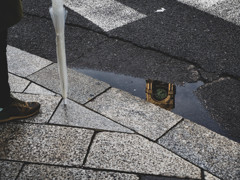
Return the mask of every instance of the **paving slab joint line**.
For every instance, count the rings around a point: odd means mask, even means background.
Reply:
[[[116,131],[104,130],[97,130],[92,128],[82,127],[75,126],[69,125],[60,124],[48,123],[47,122],[43,123],[32,122],[20,121],[15,121],[10,123],[15,124],[23,124],[38,125],[53,126],[64,127],[73,128],[82,129],[94,131],[99,132],[97,133],[106,132],[115,133]],[[118,130],[117,133],[121,133],[128,134],[132,135],[134,133],[118,132]],[[11,161],[13,160],[8,160]],[[2,160],[1,158],[0,160]]]
[[[202,168],[201,167],[201,172],[202,174],[201,175],[203,180],[207,180],[206,177],[205,172],[206,172],[212,175],[221,180],[224,180],[222,178],[217,175],[212,173],[213,172],[209,172],[209,171]]]
[[[91,111],[104,117],[110,120],[119,125],[121,125],[121,126],[126,128],[132,131],[136,134],[138,134],[144,137],[145,138],[149,139],[149,138],[142,135],[137,132],[133,129],[124,125],[124,124],[119,123],[119,122],[112,119],[94,110],[84,105],[83,104],[84,107]],[[134,133],[120,132],[116,131],[119,133],[133,134]],[[110,132],[117,132],[115,131],[107,131]],[[100,132],[106,131],[108,130],[103,130]]]
[[[23,163],[23,164],[17,175],[15,179],[16,180],[18,179],[20,175],[23,170],[23,168],[24,168],[26,163]]]
[[[207,172],[220,179],[223,179],[218,176],[218,175],[211,173],[213,172],[208,172],[208,170],[201,167],[197,164],[195,164],[189,160],[184,157],[183,157],[175,152],[174,152],[170,149],[162,145],[157,143],[157,144],[165,149],[166,149],[174,154],[179,157],[183,159],[193,165],[197,167],[201,170],[201,179],[204,180],[205,180],[205,177],[204,172]]]
[[[200,179],[195,179],[183,178],[175,176],[166,176],[161,174],[155,175],[157,174],[149,174],[136,172],[128,171],[123,171],[111,169],[107,169],[95,168],[83,166],[84,167],[80,167],[83,169],[97,171],[102,171],[111,172],[120,173],[133,174],[138,176],[139,178],[139,180],[141,180],[141,177],[144,176],[160,177],[173,178],[175,178],[183,180],[198,180]]]
[[[84,168],[83,166],[75,165],[70,166],[68,165],[55,164],[51,164],[40,162],[36,162],[24,161],[18,160],[2,159],[0,157],[0,161],[15,162],[22,163],[26,165],[31,164],[39,165],[52,166],[66,168]]]
[[[52,123],[49,121],[48,124],[50,125],[61,126],[68,127],[77,128],[81,128],[88,129],[100,132],[116,132],[121,133],[129,134],[133,134],[133,133],[141,135],[142,134],[137,133],[135,130],[128,127],[104,115],[86,106],[85,106],[88,103],[82,104],[81,104],[78,102],[74,100],[70,99],[68,99],[83,107],[99,115],[108,119],[109,120],[110,120],[115,123],[132,131],[134,133],[124,132],[116,131],[112,130],[112,131],[111,130],[107,130],[97,129],[84,127],[69,125],[58,124]],[[59,103],[59,104],[55,111],[53,112],[55,113],[57,109],[60,105],[62,103]],[[102,92],[102,93],[97,96],[99,96],[105,92]],[[104,91],[106,91],[111,88],[111,87],[106,90]],[[147,138],[148,140],[148,137],[144,137]],[[52,115],[51,118],[53,117]]]
[[[194,166],[198,167],[201,171],[202,167],[198,166],[200,165],[195,164],[184,157],[183,157],[170,149],[160,144],[153,140],[143,136],[144,135],[138,134],[139,135],[149,140],[149,141],[154,143],[160,146],[165,149],[174,154],[180,158],[186,161]],[[181,120],[181,121],[182,122],[184,119]],[[179,124],[178,122],[177,125],[175,127]],[[172,126],[171,130],[173,128]],[[159,137],[158,141],[160,139]]]
[[[62,103],[63,99],[62,97],[61,99],[53,112],[50,117],[47,123],[48,124],[49,124],[52,118],[56,112],[61,103]]]
[[[97,129],[86,127],[75,126],[73,125],[57,124],[53,123],[49,122],[50,123],[46,122],[42,123],[33,122],[19,121],[14,121],[16,122],[12,122],[10,123],[17,124],[25,124],[38,125],[53,126],[66,127],[71,128],[84,129],[88,130],[95,131],[98,133],[105,132],[114,133],[127,134],[131,135],[135,133],[123,132],[115,131],[111,130],[107,130]]]
[[[100,93],[98,94],[94,97],[89,100],[85,103],[83,103],[83,106],[86,107],[86,104],[92,101],[93,101],[98,97],[110,90],[112,87],[111,86],[109,87]]]
[[[31,82],[32,83],[33,83],[51,92],[57,95],[61,96],[61,94],[50,89],[49,89],[46,87],[38,83],[27,78],[23,78]],[[35,93],[27,93],[23,92],[26,94],[33,94]],[[37,94],[35,94],[35,95],[36,95]]]
[[[106,115],[101,114],[98,112],[86,106],[86,104],[92,101],[106,92],[112,88],[113,87],[109,87],[102,92],[97,95],[87,102],[83,104],[82,104],[78,102],[73,99],[68,98],[68,99],[85,108],[93,112],[110,120],[115,123],[132,131],[133,132],[138,134],[135,130],[128,127],[124,125],[119,123],[120,122],[114,121],[114,120],[110,118],[105,116]],[[116,132],[121,133],[132,134],[134,133],[121,132],[115,131],[105,130],[90,128],[82,127],[67,125],[63,125],[52,123],[50,122],[55,113],[61,104],[61,103],[63,99],[64,98],[62,98],[54,111],[49,120],[47,123],[47,124],[51,125],[69,127],[77,128],[81,128],[88,129],[100,132]],[[40,86],[45,88],[45,87],[40,85]],[[149,137],[144,137],[147,138]],[[52,90],[51,92],[53,92]],[[39,124],[38,122],[37,124]],[[139,135],[141,135],[140,133]]]
[[[145,138],[151,142],[152,142],[160,146],[165,149],[174,154],[180,158],[191,164],[192,164],[192,165],[197,167],[201,170],[202,168],[200,167],[196,164],[195,164],[187,159],[183,157],[178,154],[177,154],[171,150],[166,147],[162,146],[164,145],[159,144],[155,141],[151,139],[147,138],[149,137],[144,137],[143,135],[136,133],[136,135],[143,136],[141,137]],[[83,165],[84,167],[94,169],[96,168],[87,167]],[[109,171],[113,171],[120,172],[120,171],[113,170],[109,170]],[[130,173],[135,173],[136,175],[136,172],[127,172]],[[147,175],[153,175],[151,174],[144,174]],[[98,132],[95,134],[100,133],[102,132]],[[104,169],[98,169],[101,170],[106,170]],[[92,138],[91,142],[91,144],[93,140]],[[162,175],[160,174],[158,175],[156,176],[158,176]],[[123,171],[124,174],[126,171]],[[86,155],[85,159],[87,157]],[[86,163],[85,161],[84,165]],[[142,173],[137,173],[140,174]],[[118,131],[117,133],[119,133]],[[89,147],[90,149],[90,146]],[[89,151],[88,152],[89,154]]]
[[[24,93],[27,89],[32,83],[31,81],[30,81],[23,91],[20,93]]]
[[[1,159],[0,157],[0,161],[15,162],[22,163],[26,165],[31,164],[41,165],[52,166],[62,167],[69,168],[80,168],[77,166],[70,166],[64,165],[54,164],[50,164],[39,162],[33,162],[25,161],[17,160],[5,159]]]
[[[26,75],[27,80],[31,80],[30,81],[32,80],[28,79],[28,77],[33,75],[48,67],[54,64],[54,62],[51,62],[51,63],[44,67],[38,70],[33,73],[28,75],[27,77]],[[40,57],[40,56],[39,55],[39,57]]]
[[[205,180],[204,171],[201,167],[201,179],[204,180]]]
[[[167,132],[169,132],[177,126],[184,121],[184,118],[183,118],[179,121],[169,129],[162,135],[157,139],[153,142],[156,142],[156,144],[159,140],[167,134],[169,133]]]
[[[71,125],[59,124],[44,122],[45,123],[29,122],[29,121],[27,122],[23,120],[24,121],[15,121],[10,123],[15,124],[23,124],[38,125],[53,126],[64,127],[71,128],[82,129],[89,130],[99,133],[105,132],[114,133],[126,134],[133,135],[134,133],[125,132],[121,132],[117,131],[109,130],[96,129],[87,127],[83,127]]]
[[[156,180],[159,178],[161,178],[161,180],[164,180],[166,177],[166,179],[171,180],[173,177],[173,179],[184,180],[198,180],[200,179],[195,179],[185,178],[174,176],[170,176],[156,175],[142,174],[138,175],[140,176],[139,180],[143,180],[143,177],[141,176],[147,176],[156,177]],[[162,179],[163,177],[164,179]],[[150,178],[149,180],[151,180]]]
[[[174,178],[178,178],[180,177],[170,176],[166,176],[159,174],[158,175],[150,174],[141,173],[128,171],[122,171],[111,169],[107,169],[95,168],[83,166],[71,165],[73,166],[64,165],[54,164],[50,164],[39,162],[32,162],[24,161],[14,160],[4,159],[0,159],[0,161],[4,161],[13,162],[23,163],[24,167],[22,165],[21,170],[19,173],[18,178],[23,169],[26,165],[40,165],[56,167],[67,168],[73,169],[72,168],[88,170],[97,171],[102,171],[109,172],[120,173],[133,174],[139,176],[137,177],[146,176],[163,177]],[[181,179],[187,179],[185,178],[180,178]],[[193,180],[195,180],[194,178]],[[198,180],[197,178],[196,180]]]
[[[30,81],[30,82],[31,84],[31,80],[30,80],[26,77],[23,77],[17,74],[11,72],[7,72],[10,74],[17,77],[25,80]],[[25,91],[24,89],[23,93]]]
[[[87,158],[90,152],[91,148],[92,145],[95,138],[97,134],[98,133],[100,133],[98,131],[94,131],[94,133],[93,134],[90,142],[85,156],[83,162],[82,166],[84,166],[87,161]]]
[[[26,122],[24,123],[39,125],[39,124],[53,126],[66,127],[70,128],[85,129],[98,132],[99,133],[103,132],[116,133],[120,133],[127,134],[131,135],[135,133],[123,132],[122,132],[111,130],[95,129],[96,128],[85,127],[70,125],[60,124],[50,123],[52,122],[46,123],[36,123]]]
[[[0,157],[0,161],[12,162],[16,162],[21,163],[23,164],[20,170],[19,171],[19,172],[16,179],[19,178],[20,173],[21,173],[23,168],[27,165],[39,165],[55,167],[68,168],[72,169],[72,168],[88,170],[97,171],[102,171],[111,172],[122,173],[131,174],[140,175],[138,176],[143,175],[150,175],[148,174],[141,174],[134,172],[136,173],[128,172],[114,170],[104,169],[90,168],[92,167],[78,166],[74,165],[72,166],[64,165],[54,164],[50,164],[39,162],[35,162],[21,161],[17,160],[1,159]]]

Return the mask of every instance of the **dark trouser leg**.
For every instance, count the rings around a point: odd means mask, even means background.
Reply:
[[[8,73],[7,58],[6,54],[7,40],[7,28],[6,30],[0,31],[0,107],[2,107],[2,108],[8,105],[10,97],[10,89],[8,81]]]

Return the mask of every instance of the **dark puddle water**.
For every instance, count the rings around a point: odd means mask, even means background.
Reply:
[[[202,104],[194,92],[199,87],[205,83],[199,81],[195,83],[186,83],[182,86],[158,81],[142,79],[110,72],[99,71],[87,69],[75,69],[74,70],[92,77],[101,81],[103,81],[109,84],[113,87],[126,91],[135,96],[139,97],[162,107],[175,113],[185,118],[195,122],[212,130],[220,134],[236,141],[239,141],[233,137],[217,122],[213,119],[209,113]]]

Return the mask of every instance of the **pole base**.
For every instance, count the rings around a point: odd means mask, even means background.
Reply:
[[[67,98],[65,99],[63,99],[64,105],[65,106],[67,106]]]

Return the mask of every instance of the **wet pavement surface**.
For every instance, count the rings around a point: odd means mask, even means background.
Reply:
[[[76,90],[69,97],[67,107],[63,104],[56,81],[60,81],[56,75],[57,65],[47,60],[9,46],[7,54],[20,54],[21,58],[17,61],[20,66],[16,68],[13,56],[9,56],[11,73],[10,84],[14,91],[14,96],[22,100],[38,101],[42,104],[40,114],[31,118],[14,122],[0,124],[0,155],[1,179],[53,179],[57,177],[64,179],[153,179],[196,179],[200,180],[217,179],[235,179],[239,177],[239,143],[233,141],[191,121],[140,98],[73,70],[69,68],[69,86]],[[146,87],[147,94],[153,90],[153,99],[164,100],[164,106],[170,109],[174,107],[172,99],[178,87],[170,84],[148,80]],[[20,69],[24,70],[25,60],[31,60],[33,56],[43,65],[39,69],[34,67],[35,61],[29,61],[30,68],[22,76],[18,75]],[[201,82],[194,83],[193,89],[203,86]],[[46,84],[46,76],[51,77]],[[165,92],[168,87],[168,95]],[[169,99],[163,98],[167,95]]]
[[[239,61],[240,53],[240,26],[174,0],[142,0],[138,1],[118,0],[122,4],[132,8],[145,15],[146,17],[111,30],[105,31],[83,16],[68,8],[68,15],[66,27],[66,48],[70,79],[70,110],[62,108],[56,64],[55,34],[48,10],[51,5],[50,1],[24,0],[24,17],[21,22],[9,30],[9,54],[9,66],[13,90],[19,98],[39,99],[43,105],[42,113],[39,117],[24,121],[15,125],[4,125],[4,131],[0,131],[6,139],[1,142],[7,144],[7,149],[1,149],[0,156],[0,164],[7,173],[10,168],[14,172],[12,176],[22,179],[36,176],[35,172],[49,172],[49,177],[53,177],[57,174],[63,177],[72,174],[76,177],[86,177],[90,176],[125,179],[182,179],[186,178],[195,179],[234,179],[239,178],[239,169],[237,165],[239,161],[240,123],[240,97],[239,93],[240,85],[240,65]],[[69,130],[74,138],[79,134],[83,135],[85,140],[80,138],[78,142],[87,141],[81,148],[65,135]],[[13,148],[16,144],[20,144],[19,151],[26,150],[26,154],[19,154]],[[50,140],[50,144],[33,142],[35,139]],[[73,148],[62,152],[56,149],[70,146]],[[184,168],[179,170],[175,163],[181,163]],[[83,112],[82,121],[79,121],[78,112]],[[46,159],[41,159],[30,153],[33,149],[34,153]],[[25,144],[21,144],[24,138],[29,139]],[[127,139],[126,145],[121,143],[123,139]],[[99,156],[111,150],[111,154]],[[102,163],[111,160],[111,165]],[[162,7],[166,11],[157,13]],[[37,136],[32,135],[32,132],[38,132]],[[67,140],[65,144],[60,135]],[[113,136],[117,142],[110,141]],[[63,146],[54,141],[63,142]],[[52,153],[46,153],[50,147]],[[51,132],[59,134],[54,137]],[[84,159],[78,158],[81,153]],[[145,167],[137,166],[146,163]],[[8,135],[16,130],[16,134]],[[17,139],[18,132],[22,135]],[[155,152],[159,157],[152,156]],[[167,164],[161,164],[163,159]],[[141,159],[148,159],[144,163]],[[138,152],[134,147],[139,147]],[[129,94],[117,89],[129,92]],[[42,131],[37,130],[41,126]],[[63,160],[59,154],[63,154]],[[25,137],[23,132],[28,133]]]
[[[175,1],[155,1],[147,2],[143,0],[137,4],[135,1],[118,1],[148,16],[147,17],[112,30],[105,32],[95,24],[68,8],[68,15],[66,27],[66,45],[68,66],[74,69],[106,82],[113,86],[127,91],[146,100],[144,82],[149,79],[169,83],[176,85],[175,106],[172,111],[194,121],[228,137],[239,142],[240,141],[239,108],[239,97],[238,93],[239,79],[239,38],[240,30],[239,26],[233,24],[196,9]],[[24,9],[25,15],[23,20],[9,31],[9,44],[31,53],[50,60],[56,63],[55,40],[55,32],[47,9],[51,6],[51,2],[45,1],[38,2],[25,0],[24,3]],[[232,84],[225,85],[225,80],[221,83],[215,83],[213,83],[221,78],[227,78]],[[154,12],[162,6],[167,10],[162,13]],[[204,82],[200,85],[195,85]]]
[[[147,97],[152,95],[153,93],[149,95],[146,93],[150,79],[146,80],[141,78],[136,78],[129,76],[112,73],[108,72],[92,70],[88,69],[84,69],[72,68],[79,72],[90,76],[94,78],[108,83],[113,87],[121,89],[130,93],[135,96],[137,96],[161,107],[169,110],[208,128],[235,141],[240,142],[240,138],[239,134],[240,130],[240,125],[238,119],[240,116],[239,112],[238,107],[234,106],[240,102],[239,96],[237,91],[240,87],[239,88],[240,83],[229,78],[222,78],[221,80],[214,82],[218,84],[219,89],[215,88],[208,84],[205,85],[204,83],[200,81],[193,83],[186,83],[182,84],[174,85],[175,90],[172,99],[172,103],[169,107],[163,106],[170,103],[168,102],[161,102],[165,97],[159,100],[155,98],[156,99]],[[154,81],[161,86],[155,89],[165,89],[165,93],[168,94],[168,87],[170,83],[166,83],[159,81]],[[217,100],[218,104],[212,104],[212,102]],[[221,84],[225,84],[225,88],[221,89],[224,86]],[[225,107],[229,107],[226,110]]]
[[[207,71],[204,66],[200,68],[198,64],[183,60],[175,58],[159,51],[149,48],[145,49],[143,44],[136,45],[130,42],[125,42],[122,40],[111,38],[103,34],[72,26],[66,26],[66,44],[69,67],[74,69],[91,68],[87,74],[110,84],[115,87],[125,90],[144,99],[145,99],[145,81],[148,79],[175,84],[177,87],[174,112],[192,120],[211,129],[236,141],[240,142],[239,131],[240,127],[237,119],[240,117],[238,109],[239,96],[237,92],[239,81],[234,76],[233,70],[231,76],[234,88],[230,88],[221,93],[216,98],[216,93],[209,95],[207,100],[202,98],[201,92],[198,92],[198,97],[195,96],[192,89],[196,90],[195,84],[201,81],[208,84],[210,83],[211,89],[215,88],[211,82],[217,81],[220,77],[228,77],[226,67],[221,71],[213,73]],[[18,25],[10,30],[9,36],[10,44],[15,44],[19,47],[42,57],[51,59],[56,63],[54,32],[51,20],[49,19],[26,15],[22,22]],[[219,103],[216,108],[217,101],[221,102],[226,100],[230,103]],[[227,60],[228,67],[235,65]],[[215,62],[210,65],[219,65],[219,62]],[[28,42],[32,42],[31,47],[27,46]],[[139,89],[138,92],[134,92],[134,89]],[[218,88],[215,92],[222,90]],[[33,25],[32,22],[39,22]],[[192,52],[189,48],[187,52]],[[118,78],[115,74],[120,74]],[[190,103],[188,99],[191,99],[191,105]],[[208,107],[206,111],[204,106]],[[183,92],[188,90],[189,93]],[[41,35],[39,39],[39,31]],[[117,81],[120,77],[121,81]],[[185,47],[184,44],[180,47]],[[235,49],[235,46],[230,46]],[[220,83],[226,88],[223,83]],[[236,67],[230,69],[235,69]]]

